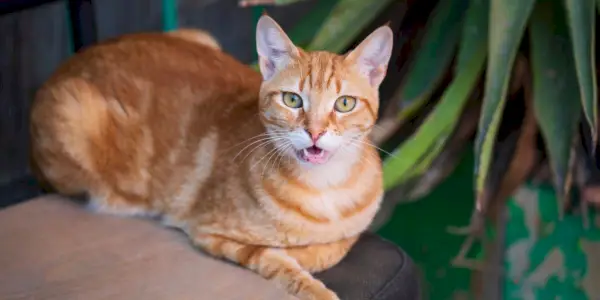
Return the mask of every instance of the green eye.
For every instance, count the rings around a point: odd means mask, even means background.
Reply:
[[[340,96],[336,101],[334,106],[335,110],[339,112],[344,113],[352,111],[355,107],[357,102],[356,98],[349,96]]]
[[[297,94],[289,92],[283,92],[282,95],[283,103],[287,106],[291,108],[298,108],[302,107],[303,101],[302,103],[302,98]]]

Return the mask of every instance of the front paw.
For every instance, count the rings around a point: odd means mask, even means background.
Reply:
[[[332,291],[326,287],[322,284],[314,284],[307,287],[298,294],[298,298],[301,300],[340,300],[336,293]]]

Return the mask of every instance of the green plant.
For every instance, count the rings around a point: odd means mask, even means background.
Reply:
[[[445,44],[459,46],[446,48],[432,56],[430,47],[440,49],[426,38],[414,55],[412,66],[398,93],[398,106],[407,108],[393,117],[401,124],[427,102],[437,101],[436,106],[413,134],[394,149],[392,156],[387,157],[384,167],[386,189],[390,190],[426,173],[434,161],[448,146],[449,139],[457,129],[469,98],[477,98],[469,105],[475,105],[480,100],[482,106],[475,140],[476,160],[475,176],[478,214],[486,214],[490,201],[504,198],[531,175],[544,156],[550,165],[556,190],[563,202],[567,203],[573,181],[574,163],[580,156],[594,154],[597,142],[597,96],[595,50],[595,3],[590,0],[470,0],[466,9],[461,8],[466,1],[440,1],[429,23],[427,34],[440,34],[440,27],[447,28],[438,39],[453,39]],[[422,74],[427,72],[428,78],[441,78],[446,70],[448,53],[455,50],[451,84],[447,85],[440,99],[432,99],[433,92],[440,87],[437,80],[424,80]],[[457,19],[448,18],[449,5],[463,15]],[[507,100],[521,102],[519,112],[507,107]],[[497,135],[503,126],[511,127],[508,137]],[[539,149],[535,140],[539,128],[544,146]],[[589,141],[585,151],[576,151],[584,139]],[[482,86],[477,83],[485,66]],[[460,35],[455,32],[457,26],[463,28]],[[483,97],[478,97],[478,89],[482,90]],[[579,127],[584,127],[581,138],[579,132]],[[505,123],[521,123],[521,127]],[[512,107],[519,107],[519,103],[511,103]]]

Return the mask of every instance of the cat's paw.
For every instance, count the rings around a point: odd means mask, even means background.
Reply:
[[[322,284],[315,284],[305,289],[298,295],[298,299],[303,300],[340,300],[336,293],[332,291],[326,287]]]

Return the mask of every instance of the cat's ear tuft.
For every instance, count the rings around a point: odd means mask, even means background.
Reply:
[[[393,46],[393,32],[389,26],[385,25],[377,29],[368,36],[351,52],[345,58],[356,65],[360,73],[367,77],[371,85],[375,87],[379,86],[385,77]]]
[[[271,78],[278,72],[282,70],[291,60],[299,55],[299,51],[294,45],[278,24],[270,17],[266,15],[262,15],[257,23],[256,34],[256,43],[259,60],[259,67],[265,81]]]

